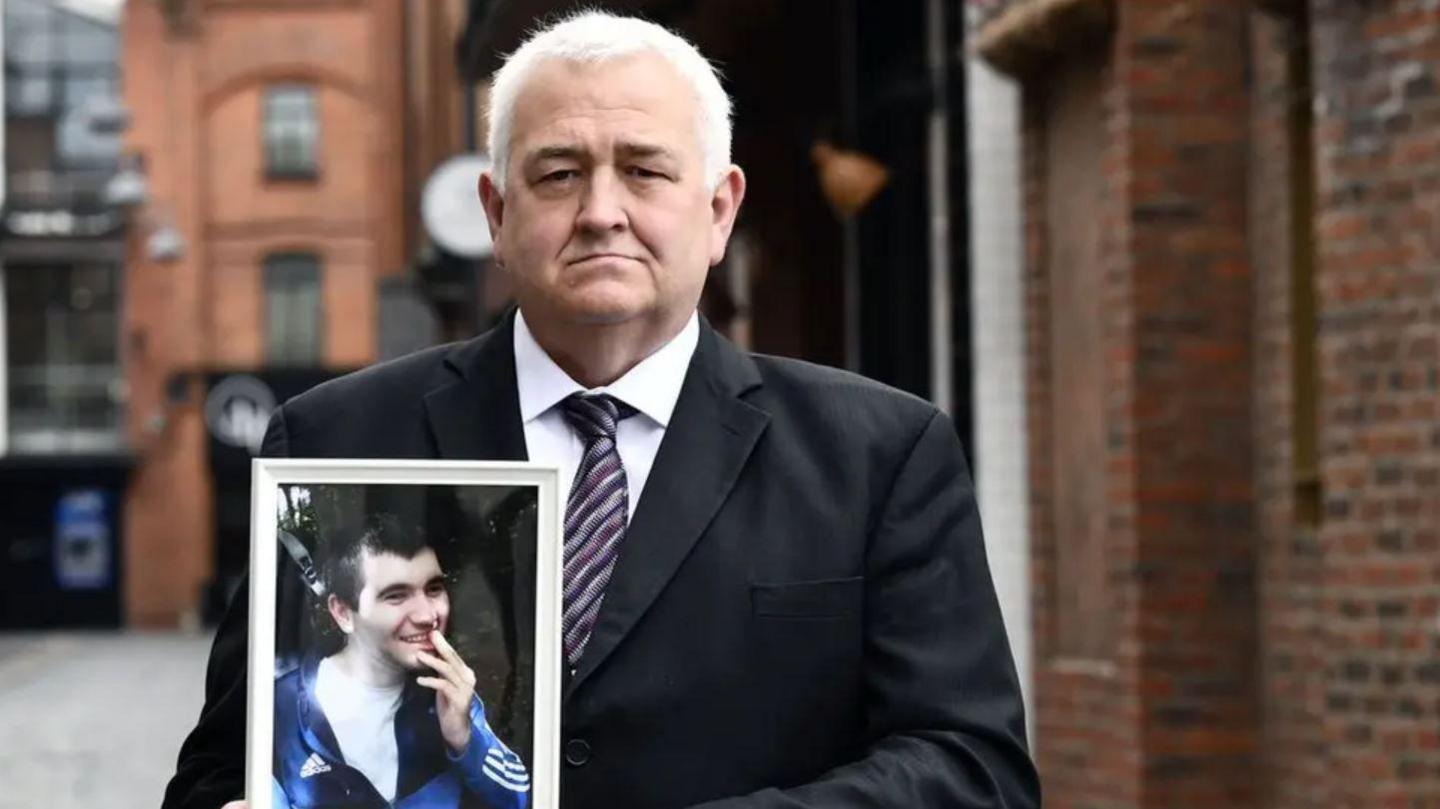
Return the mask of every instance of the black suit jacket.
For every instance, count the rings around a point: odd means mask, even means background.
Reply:
[[[948,418],[923,401],[857,376],[792,360],[744,354],[704,325],[676,407],[621,550],[595,629],[576,673],[563,689],[561,803],[567,809],[657,809],[705,804],[708,809],[770,809],[816,807],[1038,807],[1040,785],[1025,746],[1022,702],[987,563],[971,484],[959,441]],[[516,388],[511,321],[466,343],[431,349],[324,384],[284,405],[273,420],[264,451],[294,457],[525,459]],[[243,793],[246,603],[243,587],[218,632],[209,667],[206,706],[183,747],[164,807],[214,809]]]

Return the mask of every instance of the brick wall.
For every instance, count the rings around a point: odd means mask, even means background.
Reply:
[[[199,226],[197,143],[195,128],[177,125],[162,103],[181,110],[198,106],[198,54],[194,39],[174,39],[157,3],[127,5],[121,22],[123,91],[134,121],[126,133],[127,148],[145,156],[151,202],[131,228],[126,266],[121,347],[127,385],[130,443],[141,460],[130,480],[125,512],[123,589],[127,623],[142,626],[175,626],[198,600],[199,588],[211,563],[211,543],[196,539],[208,536],[213,514],[209,489],[201,484],[205,474],[205,433],[194,388],[167,389],[167,382],[177,369],[200,366],[204,357],[201,275],[205,260],[204,245],[196,240]],[[187,248],[180,258],[167,264],[148,261],[143,248],[148,231],[160,223],[169,223],[186,235]]]
[[[1123,249],[1129,229],[1119,198],[1125,178],[1121,142],[1110,140],[1102,154],[1072,153],[1059,143],[1066,135],[1047,131],[1047,123],[1055,118],[1042,85],[1027,83],[1023,100],[1023,183],[1027,367],[1026,408],[1028,426],[1034,633],[1034,752],[1044,780],[1047,805],[1059,809],[1114,809],[1140,805],[1139,659],[1136,644],[1135,581],[1128,575],[1135,557],[1130,446],[1125,435],[1106,432],[1099,455],[1088,460],[1060,452],[1068,392],[1058,385],[1058,366],[1067,363],[1072,347],[1057,339],[1051,314],[1061,304],[1055,276],[1070,268],[1055,266],[1056,215],[1091,223],[1101,236],[1088,259],[1102,298],[1073,302],[1084,309],[1075,315],[1100,345],[1101,357],[1083,359],[1101,368],[1099,412],[1089,413],[1107,426],[1123,419],[1130,407],[1130,322],[1125,304],[1130,286]],[[1090,70],[1094,109],[1079,110],[1076,118],[1098,117],[1104,130],[1113,132],[1121,116],[1116,76],[1105,51],[1056,66],[1056,70]],[[1057,483],[1078,472],[1099,480],[1098,503],[1091,497],[1072,498],[1104,511],[1103,531],[1098,537],[1061,522]],[[1097,595],[1113,627],[1083,655],[1087,642],[1065,635],[1061,613],[1075,607],[1064,598],[1093,601]],[[1100,553],[1081,553],[1094,567],[1087,570],[1086,595],[1072,587],[1062,596],[1061,580],[1082,574],[1062,566],[1062,541],[1101,541]],[[1077,182],[1087,194],[1055,199],[1047,180],[1056,174],[1049,163],[1054,160],[1079,161],[1097,175]]]
[[[376,285],[382,275],[403,270],[414,244],[407,244],[406,183],[419,184],[430,165],[407,169],[403,139],[409,131],[435,142],[458,138],[458,121],[446,113],[406,123],[405,5],[395,0],[281,4],[230,0],[187,5],[183,25],[173,25],[157,3],[130,3],[123,21],[125,95],[134,121],[125,148],[145,158],[152,200],[135,218],[128,261],[124,335],[126,377],[131,391],[131,437],[140,459],[127,499],[125,590],[131,624],[169,626],[194,617],[202,586],[212,576],[213,510],[198,389],[166,388],[175,375],[219,368],[264,368],[265,314],[262,267],[270,252],[313,252],[321,259],[322,363],[343,370],[373,361],[376,350]],[[263,163],[262,98],[269,83],[297,81],[315,86],[319,122],[318,173],[312,181],[268,179]],[[161,264],[148,260],[143,245],[151,229],[162,220],[173,223],[187,242],[183,257]],[[428,64],[439,46],[448,59],[450,40],[411,44],[416,63]]]
[[[1027,62],[1024,118],[1028,399],[1036,636],[1037,751],[1050,805],[1097,807],[1440,807],[1440,362],[1440,3],[1429,0],[1185,3],[1117,0],[1111,41],[1104,47],[1108,144],[1090,158],[1105,167],[1105,190],[1056,202],[1052,144],[1067,137],[1045,93],[1076,92],[1056,72],[1090,69],[1073,55],[1094,43],[1059,40],[1018,49],[1050,56]],[[1099,296],[1107,365],[1106,445],[1089,472],[1105,481],[1108,602],[1117,633],[1113,654],[1066,655],[1065,594],[1096,574],[1083,563],[1063,565],[1058,546],[1078,536],[1059,516],[1057,492],[1081,471],[1055,449],[1068,429],[1059,364],[1094,362],[1057,337],[1056,322],[1094,315]],[[1098,295],[1061,298],[1054,238],[1075,240],[1074,225],[1073,216],[1096,231],[1109,275]]]
[[[1251,455],[1250,269],[1245,237],[1248,106],[1245,72],[1247,3],[1120,3],[1112,36],[1103,43],[1072,44],[1028,83],[1025,101],[1027,260],[1033,566],[1036,591],[1036,747],[1049,805],[1063,807],[1255,807],[1258,725],[1254,563],[1256,557]],[[1095,72],[1102,141],[1094,145],[1066,130],[1082,118],[1053,114],[1056,93],[1079,92],[1064,76],[1076,70]],[[1062,451],[1089,412],[1099,417],[1100,444],[1088,453]],[[1049,161],[1091,166],[1100,181],[1076,190]],[[1094,250],[1093,282],[1076,289],[1076,245]],[[1077,392],[1098,384],[1098,407],[1076,412]],[[1098,555],[1075,546],[1096,541],[1075,520],[1090,522],[1099,511]],[[1088,479],[1092,492],[1077,509],[1072,483]],[[1087,369],[1084,382],[1066,378],[1063,367]],[[1056,326],[1094,339],[1063,338]]]
[[[1308,26],[1294,17],[1255,12],[1251,17],[1251,43],[1253,86],[1250,155],[1250,247],[1255,274],[1254,452],[1260,537],[1260,629],[1262,641],[1263,697],[1264,806],[1280,809],[1322,806],[1325,758],[1320,717],[1323,695],[1321,628],[1316,610],[1319,580],[1317,529],[1299,520],[1295,504],[1296,460],[1293,432],[1297,429],[1294,362],[1296,351],[1313,350],[1314,336],[1296,343],[1292,318],[1293,269],[1299,237],[1313,239],[1309,223],[1297,221],[1296,171],[1304,182],[1313,186],[1313,170],[1302,164],[1310,155],[1300,139],[1312,139],[1304,110],[1311,105],[1308,84]]]
[[[1256,548],[1251,457],[1250,268],[1245,238],[1248,99],[1245,68],[1247,1],[1213,0],[1205,3],[1120,2],[1117,29],[1117,73],[1125,77],[1129,173],[1126,202],[1132,233],[1126,249],[1131,263],[1134,368],[1133,430],[1139,591],[1142,733],[1144,740],[1144,805],[1158,807],[1254,807],[1257,698],[1254,561]]]
[[[1440,592],[1440,285],[1440,4],[1426,0],[1355,3],[1350,0],[1311,0],[1316,117],[1318,271],[1321,481],[1325,498],[1319,565],[1323,590],[1317,607],[1323,638],[1323,739],[1327,747],[1328,807],[1440,807],[1440,637],[1437,633],[1437,602]]]

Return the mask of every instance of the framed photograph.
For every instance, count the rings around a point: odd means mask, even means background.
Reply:
[[[558,806],[563,502],[558,467],[527,463],[424,461],[257,459],[252,464],[247,791],[251,809],[305,809],[383,807],[403,809],[554,809]]]

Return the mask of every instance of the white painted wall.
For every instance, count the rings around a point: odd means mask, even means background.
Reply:
[[[1029,521],[1025,413],[1025,344],[1022,273],[1023,262],[1020,157],[1020,103],[1016,83],[997,73],[973,55],[967,59],[967,108],[970,188],[972,332],[974,368],[975,442],[976,484],[991,568],[1033,727],[1033,636],[1029,566]]]

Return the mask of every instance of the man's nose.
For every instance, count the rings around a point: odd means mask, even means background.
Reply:
[[[435,605],[429,598],[421,600],[410,616],[412,622],[418,626],[433,628],[439,624],[439,612]]]
[[[580,208],[577,215],[577,226],[586,231],[600,233],[624,229],[628,221],[624,205],[624,187],[614,170],[602,167],[591,173],[581,198]]]

